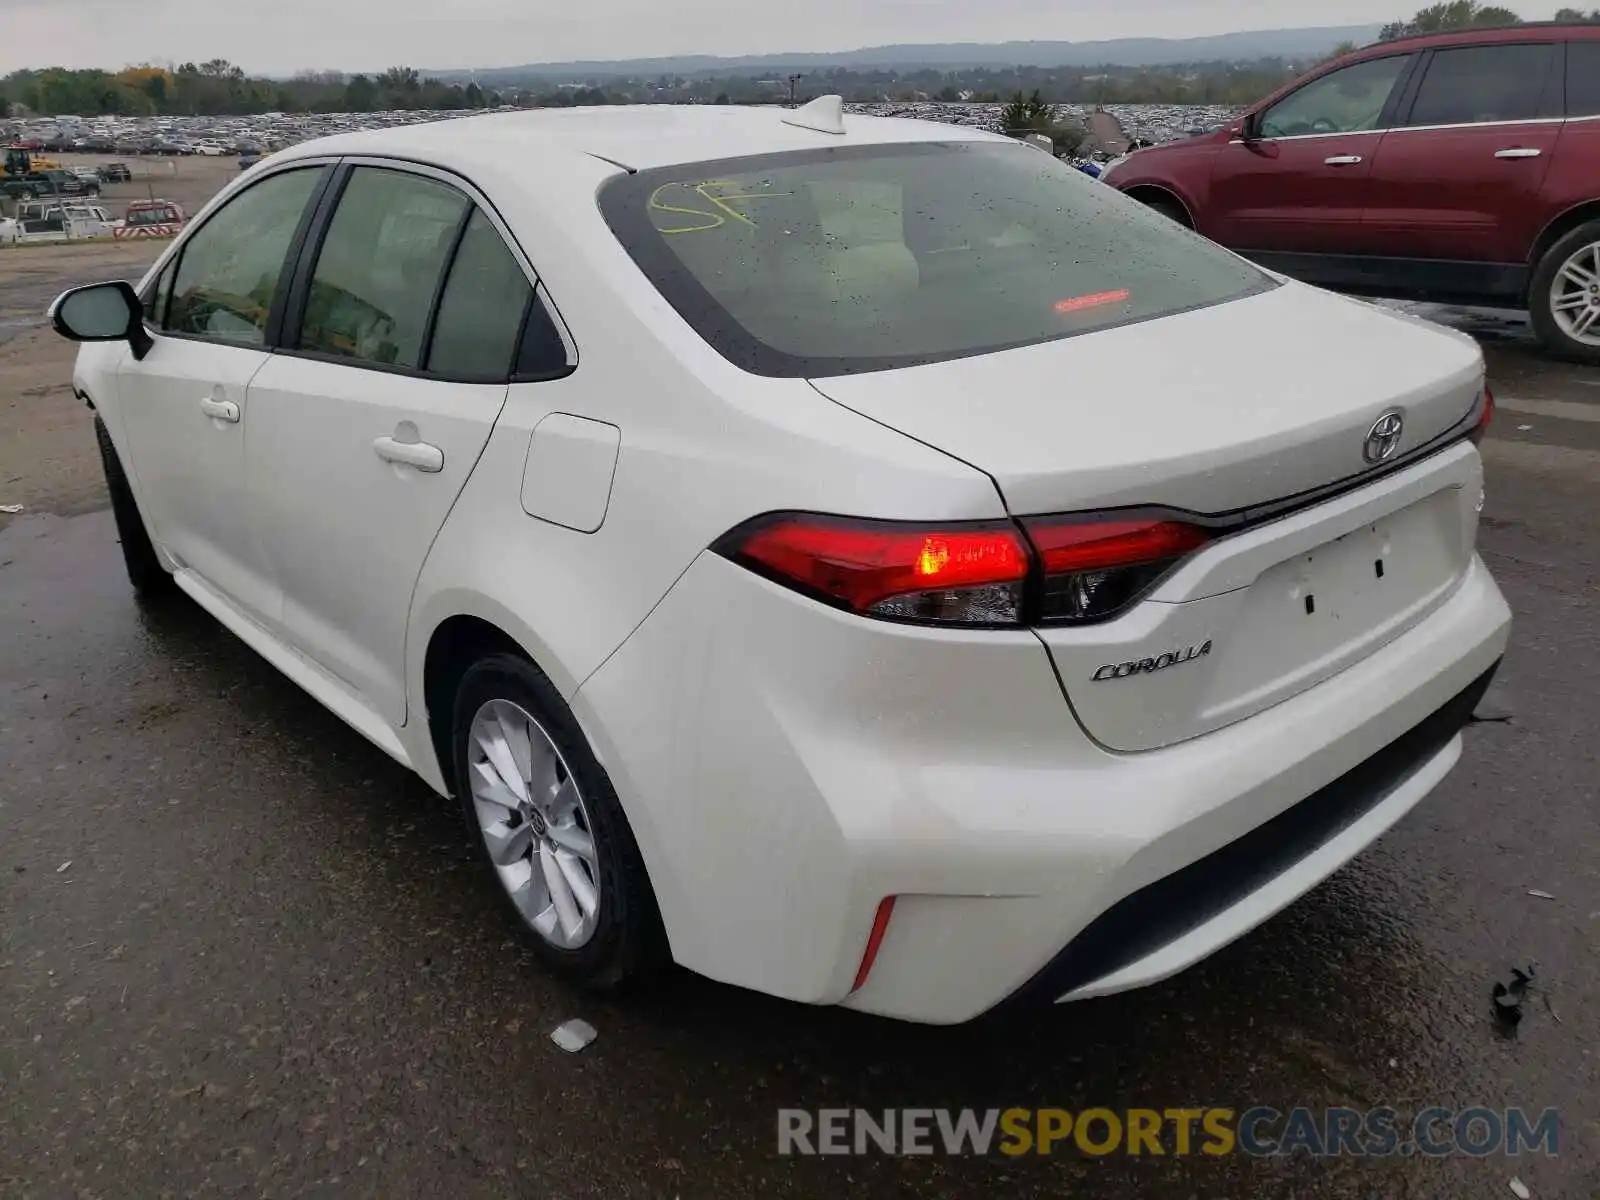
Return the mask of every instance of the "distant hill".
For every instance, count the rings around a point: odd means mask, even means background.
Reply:
[[[976,67],[1083,67],[1103,65],[1131,67],[1228,60],[1244,61],[1270,57],[1298,59],[1324,55],[1345,41],[1361,44],[1375,40],[1380,27],[1374,24],[1243,32],[1188,39],[1130,38],[1100,41],[1017,41],[1001,43],[900,44],[829,53],[786,53],[737,57],[685,56],[625,60],[542,63],[478,70],[428,70],[422,74],[451,82],[474,77],[482,85],[506,85],[533,78],[573,80],[670,75],[704,75],[833,68],[911,70],[930,67],[951,70]]]

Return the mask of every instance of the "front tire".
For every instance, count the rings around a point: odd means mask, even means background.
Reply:
[[[1532,324],[1542,344],[1552,354],[1565,360],[1600,366],[1600,219],[1583,224],[1556,242],[1537,264],[1530,287],[1529,306]]]
[[[1185,228],[1192,228],[1188,215],[1181,205],[1174,201],[1157,197],[1153,197],[1142,201],[1149,208]]]
[[[525,658],[501,652],[480,660],[467,670],[458,687],[452,718],[453,779],[467,828],[516,919],[542,960],[559,975],[578,986],[611,991],[645,974],[664,958],[664,937],[654,896],[637,844],[610,781],[591,750],[573,714],[547,677]]]
[[[142,600],[153,601],[169,596],[175,587],[171,576],[161,564],[108,431],[102,419],[96,415],[94,426],[127,574],[136,593]]]

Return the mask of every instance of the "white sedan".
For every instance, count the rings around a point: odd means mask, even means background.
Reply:
[[[666,961],[774,995],[936,1023],[958,1023],[1001,1006],[1103,995],[1169,977],[1262,922],[1349,860],[1433,790],[1461,755],[1460,731],[1504,653],[1510,613],[1474,548],[1483,483],[1477,442],[1492,413],[1480,350],[1465,337],[1273,277],[1031,147],[947,124],[848,116],[830,97],[801,109],[620,108],[512,114],[343,135],[285,150],[222,192],[135,287],[114,282],[69,292],[52,309],[57,330],[83,343],[74,386],[93,406],[128,573],[148,600],[179,588],[370,741],[459,804],[513,915],[554,970],[589,986],[614,986]]]

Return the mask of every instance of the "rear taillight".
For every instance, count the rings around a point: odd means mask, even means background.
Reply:
[[[762,574],[833,605],[879,618],[946,625],[995,626],[1105,620],[1130,606],[1182,558],[1211,539],[1200,527],[1166,520],[1033,517],[1019,522],[980,522],[930,526],[784,512],[761,518],[734,529],[713,547],[718,552]]]
[[[716,550],[772,577],[835,604],[865,614],[905,620],[965,625],[1019,624],[1022,619],[1023,587],[1031,566],[1026,544],[1011,522],[926,527],[908,524],[782,513],[741,527],[717,543]]]
[[[1480,443],[1487,433],[1495,414],[1495,401],[1489,386],[1484,386],[1480,403],[1478,419],[1468,438],[1475,444]]]
[[[1203,528],[1178,522],[1150,519],[1115,519],[1093,520],[1045,517],[1024,519],[1022,524],[1040,559],[1044,583],[1039,615],[1042,621],[1086,622],[1104,619],[1126,608],[1182,558],[1212,539]]]

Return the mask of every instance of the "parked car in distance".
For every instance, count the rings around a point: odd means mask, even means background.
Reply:
[[[126,163],[120,162],[111,162],[102,165],[97,169],[101,179],[107,183],[115,183],[130,182],[132,178],[132,172]]]
[[[1108,170],[1105,181],[1259,263],[1305,281],[1358,294],[1525,308],[1549,350],[1580,362],[1600,362],[1600,26],[1527,25],[1411,38],[1367,47],[1330,63],[1251,108],[1240,121],[1210,136],[1139,151]]]
[[[0,179],[0,192],[14,199],[25,200],[48,197],[97,197],[102,189],[97,181],[85,180],[68,170],[43,170],[30,172],[22,176],[7,175]]]
[[[52,306],[55,329],[83,344],[73,387],[92,407],[126,567],[141,597],[180,589],[356,730],[458,804],[509,912],[550,966],[586,986],[613,986],[668,958],[716,979],[797,1000],[949,1024],[996,1008],[1107,994],[1164,979],[1244,933],[1328,876],[1418,803],[1457,763],[1464,725],[1504,654],[1510,612],[1474,548],[1483,487],[1479,440],[1492,413],[1480,347],[1465,335],[1271,275],[1031,147],[968,127],[851,115],[832,96],[798,109],[619,107],[516,113],[344,135],[291,147],[230,183],[140,281],[75,288]]]

